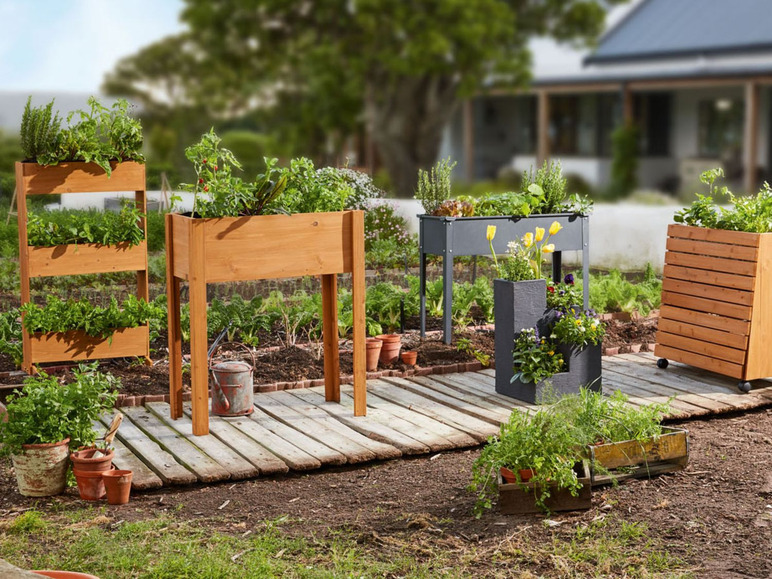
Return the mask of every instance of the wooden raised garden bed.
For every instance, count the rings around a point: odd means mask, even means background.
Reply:
[[[351,273],[353,306],[354,416],[366,415],[364,236],[364,215],[362,211],[339,212],[198,219],[178,214],[166,214],[167,290],[168,294],[171,416],[176,419],[182,416],[182,365],[180,319],[180,284],[184,279],[189,284],[193,434],[208,434],[208,380],[206,312],[206,283],[320,275],[322,280],[325,395],[328,401],[340,402],[340,375],[337,334],[337,273]]]
[[[589,446],[588,451],[591,467],[592,487],[630,478],[643,478],[684,469],[688,463],[688,430],[663,427],[663,435],[642,442],[630,440]],[[596,472],[595,464],[610,472],[601,474]]]
[[[130,271],[137,271],[137,297],[148,300],[147,249],[146,240],[135,246],[124,243],[114,245],[84,244],[41,247],[28,245],[27,228],[27,196],[38,195],[135,191],[135,204],[146,213],[145,166],[135,162],[112,163],[112,173],[109,178],[104,170],[94,163],[72,162],[51,166],[17,162],[15,166],[18,212],[18,229],[20,253],[21,304],[30,302],[30,278]],[[147,325],[136,328],[119,329],[112,338],[95,338],[80,332],[67,332],[56,334],[30,334],[23,329],[23,370],[33,372],[37,363],[133,356],[143,357],[149,362],[149,346]],[[146,232],[144,220],[141,225]]]
[[[504,483],[503,478],[499,485],[499,509],[502,514],[526,514],[543,512],[535,503],[535,493],[539,493],[541,488],[538,484],[529,482],[525,483]],[[578,479],[582,486],[577,496],[573,496],[569,489],[559,488],[554,484],[550,485],[550,497],[545,500],[545,507],[552,512],[586,510],[592,507],[591,492],[591,480],[589,471],[586,462],[581,462],[582,475]]]
[[[742,391],[751,389],[748,381],[772,376],[772,356],[768,355],[772,333],[772,235],[720,230],[673,224],[669,226],[663,281],[662,297],[655,355],[660,356],[659,367],[667,367],[667,360],[673,360],[738,379]]]

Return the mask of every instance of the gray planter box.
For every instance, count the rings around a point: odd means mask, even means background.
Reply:
[[[581,386],[587,386],[596,391],[601,391],[601,345],[588,346],[581,349],[568,345],[558,345],[566,361],[568,371],[553,375],[550,379],[537,384],[512,381],[514,375],[513,360],[514,337],[523,329],[536,327],[540,334],[546,334],[554,318],[554,312],[546,308],[546,280],[537,280],[516,282],[494,279],[496,380],[495,387],[497,393],[531,403],[537,403],[549,382],[554,393],[558,395],[578,392]]]
[[[445,343],[450,344],[452,335],[452,299],[453,261],[456,256],[490,256],[490,248],[486,236],[488,225],[495,225],[497,230],[493,245],[497,255],[503,255],[510,241],[521,239],[525,233],[534,231],[536,227],[549,228],[553,221],[558,221],[563,229],[550,241],[556,245],[552,257],[552,278],[559,281],[562,277],[562,251],[582,251],[584,299],[584,308],[589,308],[589,217],[576,214],[551,214],[526,217],[503,216],[483,217],[437,217],[419,214],[420,300],[420,324],[421,336],[425,336],[426,318],[426,266],[428,254],[438,255],[443,257],[443,330]]]

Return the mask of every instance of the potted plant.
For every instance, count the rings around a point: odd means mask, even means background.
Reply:
[[[767,182],[755,197],[736,197],[725,187],[716,187],[716,180],[724,174],[720,168],[701,174],[701,180],[711,188],[708,196],[698,195],[697,201],[674,216],[676,223],[669,226],[662,290],[662,300],[655,351],[660,369],[666,367],[670,359],[738,379],[740,391],[749,392],[751,380],[772,376],[772,358],[768,354],[768,338],[772,333],[772,309],[766,288],[770,283],[772,256],[772,191]],[[712,198],[721,194],[728,198],[729,207],[720,208]]]
[[[70,450],[94,443],[96,436],[93,424],[102,413],[113,406],[117,397],[115,389],[117,382],[112,376],[96,372],[96,364],[88,365],[83,364],[73,370],[73,379],[65,383],[41,371],[38,375],[27,378],[22,392],[16,391],[9,396],[6,409],[8,421],[0,421],[0,453],[11,456],[15,470],[20,493],[26,496],[46,496],[60,493],[64,488]]]
[[[354,415],[366,414],[365,385],[365,338],[364,223],[362,210],[345,210],[347,197],[353,192],[347,180],[335,169],[315,169],[308,159],[293,159],[288,168],[279,169],[275,159],[266,159],[266,170],[251,182],[244,181],[233,173],[241,167],[233,154],[221,147],[219,137],[211,130],[185,152],[195,167],[196,181],[183,187],[194,194],[193,212],[188,215],[169,213],[166,217],[167,284],[169,297],[170,405],[173,419],[182,416],[181,345],[179,288],[182,280],[188,281],[190,298],[191,368],[193,431],[197,435],[208,433],[207,378],[206,283],[313,275],[322,277],[323,314],[323,333],[325,344],[325,391],[327,400],[339,401],[339,370],[337,332],[337,273],[352,272],[354,364]]]
[[[62,129],[60,116],[53,113],[53,101],[44,107],[32,107],[29,99],[22,118],[21,142],[26,161],[15,164],[16,173],[22,305],[30,303],[30,278],[127,271],[137,271],[137,297],[148,300],[147,271],[147,252],[144,215],[146,207],[144,159],[141,152],[142,132],[140,123],[128,115],[129,105],[125,100],[119,100],[108,110],[92,97],[89,101],[90,110],[70,113],[67,118],[68,126]],[[98,348],[79,332],[51,337],[33,336],[24,331],[22,338],[24,371],[31,372],[37,362],[81,360],[102,357],[143,356],[149,360],[148,330],[145,326],[128,332],[118,332],[110,343]],[[135,202],[124,206],[120,215],[102,217],[97,224],[74,221],[61,228],[43,216],[27,212],[28,196],[75,193],[135,191]]]
[[[576,195],[567,195],[567,183],[559,163],[545,163],[541,169],[524,172],[520,190],[496,195],[485,195],[479,198],[450,199],[450,176],[453,166],[449,161],[442,161],[429,172],[421,171],[415,196],[422,204],[425,213],[419,216],[420,311],[421,335],[425,334],[426,303],[426,273],[427,255],[440,255],[443,260],[443,319],[444,341],[449,344],[452,336],[452,296],[453,262],[455,257],[486,255],[491,248],[483,236],[490,225],[496,227],[500,235],[493,243],[496,251],[503,254],[509,240],[519,239],[536,228],[548,229],[553,222],[558,222],[563,232],[554,242],[552,265],[554,279],[561,279],[561,251],[577,250],[582,252],[584,288],[589,288],[589,217],[591,202]],[[586,290],[582,303],[585,309],[589,307],[589,295]]]

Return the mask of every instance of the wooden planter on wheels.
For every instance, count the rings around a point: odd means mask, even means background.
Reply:
[[[662,292],[662,301],[655,354],[661,357],[657,364],[664,369],[670,359],[738,379],[741,391],[750,391],[750,380],[772,376],[772,356],[768,355],[772,334],[772,235],[710,229],[673,224],[669,226]]]
[[[178,214],[166,214],[167,289],[168,295],[171,417],[175,419],[182,416],[182,370],[180,315],[180,282],[186,280],[189,285],[193,434],[198,435],[208,434],[208,369],[207,365],[206,284],[211,283],[320,275],[322,281],[325,396],[328,401],[340,402],[340,378],[337,333],[337,273],[352,273],[354,360],[354,415],[366,415],[364,236],[364,219],[362,210],[340,212],[198,219]]]
[[[29,246],[27,228],[27,196],[38,195],[135,191],[135,204],[146,213],[145,166],[135,162],[113,164],[110,178],[96,163],[70,162],[54,166],[43,166],[33,163],[15,163],[18,215],[18,227],[21,282],[21,304],[30,302],[30,278],[133,271],[137,274],[137,297],[148,300],[147,249],[146,239],[134,246],[124,243],[115,245],[83,244],[46,247]],[[118,328],[111,338],[96,338],[79,331],[30,335],[26,330],[22,331],[23,353],[23,369],[29,373],[33,372],[37,363],[134,356],[143,357],[149,362],[149,333],[147,325],[134,328]],[[141,225],[146,235],[146,225],[143,218]]]

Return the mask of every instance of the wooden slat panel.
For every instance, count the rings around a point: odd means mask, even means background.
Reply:
[[[682,239],[678,238],[668,238],[666,244],[666,250],[676,252],[687,253],[710,256],[748,261],[756,261],[758,253],[757,247],[743,246]]]
[[[111,176],[107,176],[103,169],[92,163],[74,162],[69,162],[54,166],[42,166],[35,163],[21,163],[23,174],[23,192],[29,195],[72,193],[90,193],[136,191],[145,189],[145,165],[134,162],[111,163],[112,171]]]
[[[677,279],[741,290],[752,291],[754,286],[754,278],[704,270],[670,265],[664,265],[663,275],[664,279]]]
[[[742,320],[750,320],[751,314],[751,308],[747,306],[736,305],[723,302],[716,302],[708,299],[698,298],[670,292],[663,291],[661,300],[663,305],[669,305],[701,312]]]
[[[751,306],[753,303],[753,292],[747,291],[737,290],[716,286],[696,283],[674,279],[663,278],[662,290],[698,297],[741,305]]]
[[[665,346],[669,346],[681,350],[695,353],[723,360],[737,364],[744,364],[745,358],[745,353],[744,349],[736,349],[706,342],[702,340],[690,338],[661,331],[657,332],[657,343]]]
[[[747,336],[750,330],[750,322],[746,320],[737,320],[677,307],[669,305],[663,305],[660,309],[660,322],[663,320],[671,320],[680,321],[708,328],[711,328],[725,331],[729,333]]]
[[[756,275],[756,266],[755,262],[751,262],[689,254],[667,251],[665,255],[665,264],[701,269],[752,277]]]
[[[510,414],[497,406],[486,401],[484,396],[462,392],[435,381],[428,377],[420,377],[414,376],[407,379],[405,383],[400,381],[400,386],[418,394],[442,403],[453,404],[463,411],[483,420],[499,425],[508,421]],[[415,383],[415,386],[411,386],[407,383]],[[388,381],[389,377],[384,379]]]
[[[668,236],[672,237],[705,241],[755,247],[759,246],[759,238],[760,234],[721,230],[689,226],[678,224],[670,224],[668,227]]]
[[[132,490],[148,490],[163,487],[163,481],[133,453],[116,436],[111,443],[114,449],[113,465],[117,468],[123,470],[130,470],[133,472],[132,481]],[[111,421],[111,416],[104,416],[105,425],[98,421],[93,421],[93,426],[97,432],[101,432]]]
[[[609,373],[608,376],[604,375],[603,380],[603,385],[604,391],[614,391],[618,390],[632,398],[636,398],[645,405],[656,404],[669,404],[668,418],[686,419],[691,416],[707,414],[709,412],[704,409],[691,404],[671,399],[671,394],[659,394],[651,389],[641,387],[641,384],[615,373]]]
[[[593,459],[606,468],[611,469],[638,464],[684,458],[688,453],[687,432],[683,430],[675,430],[667,429],[665,433],[660,436],[642,442],[636,441],[628,441],[599,445],[590,447]]]
[[[61,333],[33,334],[30,338],[31,359],[33,363],[44,363],[61,361],[140,356],[147,356],[149,347],[149,330],[147,325],[134,328],[122,328],[113,333],[111,342],[107,338],[91,337],[79,331],[72,331]]]
[[[655,345],[655,355],[671,360],[680,362],[727,376],[739,379],[743,377],[743,365],[732,363],[691,352],[681,350],[660,344]]]
[[[770,303],[772,294],[772,234],[764,234],[761,240],[758,265],[760,274],[756,277],[756,286],[754,292],[755,299],[753,307],[753,314],[744,380],[752,380],[772,376],[772,355],[770,355],[770,347],[772,343],[772,304]]]
[[[167,228],[166,235],[167,269],[171,263],[172,275],[181,279],[188,279],[190,271],[190,228],[193,220],[182,215],[176,214],[167,214],[165,223]]]
[[[253,217],[213,219],[204,219],[207,255],[207,282],[216,282],[295,277],[348,272],[352,270],[351,250],[352,222],[348,212],[335,212],[291,215],[273,215]]]
[[[41,247],[29,246],[28,250],[29,260],[29,277],[40,277],[66,275],[73,275],[146,270],[146,240],[137,245],[131,246],[127,243],[109,246],[97,244],[78,244],[49,247]]]
[[[747,347],[748,337],[743,335],[730,333],[681,322],[661,318],[658,323],[658,331],[682,336],[725,346],[736,349],[743,350]]]

